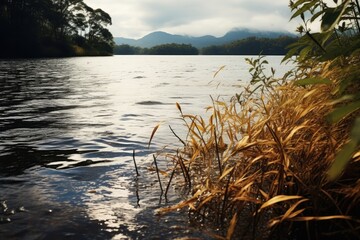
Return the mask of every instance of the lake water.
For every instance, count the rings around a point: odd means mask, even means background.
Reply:
[[[170,131],[168,124],[181,136],[183,129],[175,103],[179,103],[186,114],[205,114],[205,108],[211,104],[210,95],[226,101],[241,90],[240,85],[246,85],[250,77],[244,56],[115,56],[111,57],[92,57],[52,59],[0,60],[0,202],[0,239],[172,239],[178,237],[208,237],[201,229],[190,226],[186,214],[178,212],[162,216],[154,215],[157,208],[176,203],[180,199],[178,191],[169,192],[168,201],[161,200],[156,174],[148,170],[153,160],[152,154],[167,144],[178,145],[178,141]],[[271,66],[283,73],[291,67],[279,66],[282,57],[266,57]],[[153,127],[161,123],[149,149],[148,144]],[[140,176],[136,177],[133,159],[134,150]],[[226,67],[214,77],[214,73],[224,64]],[[165,168],[168,164],[159,160],[160,167]]]

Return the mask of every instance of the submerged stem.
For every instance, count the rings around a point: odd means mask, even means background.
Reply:
[[[158,179],[160,187],[161,192],[161,196],[163,194],[163,190],[160,178],[159,171],[155,155],[153,153],[153,157],[156,169]]]

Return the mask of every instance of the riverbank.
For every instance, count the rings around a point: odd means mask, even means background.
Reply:
[[[0,53],[0,58],[5,59],[11,59],[34,58],[54,58],[73,57],[96,56],[112,56],[114,55],[110,52],[103,51],[91,48],[85,48],[78,45],[70,45],[64,42],[60,42],[56,44],[43,44],[40,46],[35,46],[31,48],[28,46],[19,47],[21,46],[9,46],[8,50]]]

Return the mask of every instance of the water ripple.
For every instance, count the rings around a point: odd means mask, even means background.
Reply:
[[[138,105],[163,105],[167,104],[159,101],[141,101],[136,103]]]

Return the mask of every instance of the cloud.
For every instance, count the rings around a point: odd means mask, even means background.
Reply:
[[[261,0],[184,0],[180,1],[176,0],[120,0],[83,0],[90,6],[94,8],[101,8],[110,14],[113,20],[113,24],[110,28],[114,36],[132,37],[139,38],[153,31],[166,31],[176,34],[184,34],[198,36],[208,34],[219,36],[234,28],[243,27],[270,30],[286,30],[293,31],[298,24],[294,21],[289,23],[291,14],[288,4],[288,0],[267,1]]]

